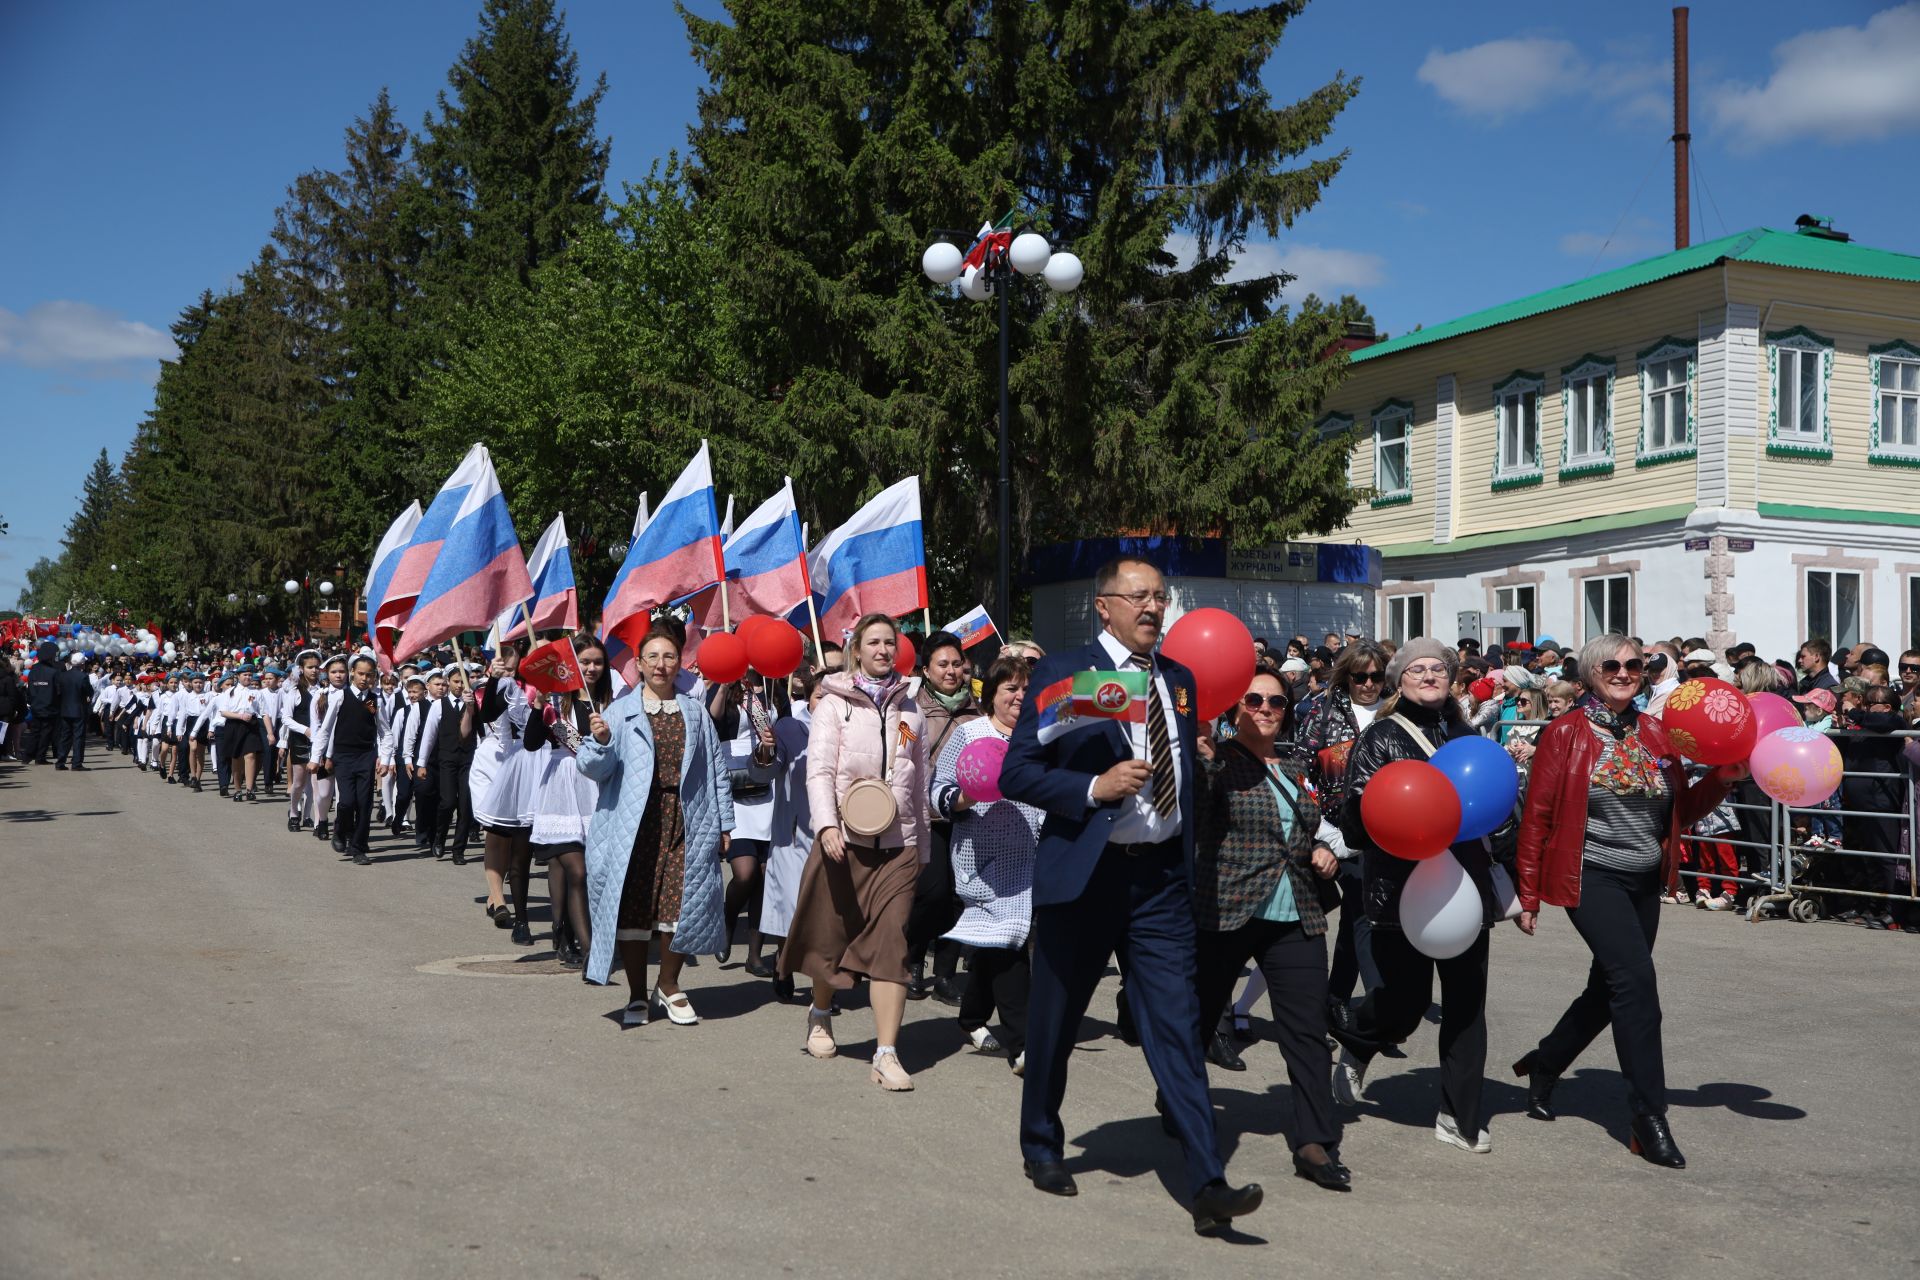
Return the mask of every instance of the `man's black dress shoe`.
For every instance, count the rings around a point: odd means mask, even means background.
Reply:
[[[1138,1046],[1140,1042],[1130,1005],[1127,1001],[1123,992],[1117,1004],[1116,1019],[1116,1031],[1123,1042],[1131,1046]]]
[[[1246,1071],[1247,1065],[1235,1047],[1228,1033],[1216,1030],[1209,1042],[1205,1056],[1208,1062],[1227,1070],[1237,1072]]]
[[[1558,1075],[1545,1070],[1538,1065],[1537,1050],[1530,1052],[1512,1066],[1515,1077],[1525,1077],[1528,1081],[1528,1104],[1525,1112],[1531,1118],[1551,1122],[1557,1118],[1551,1104],[1551,1096],[1559,1079]]]
[[[1024,1171],[1034,1187],[1049,1194],[1065,1197],[1077,1196],[1077,1184],[1060,1160],[1024,1160],[1023,1165]]]
[[[1261,1185],[1251,1183],[1239,1188],[1232,1187],[1223,1179],[1215,1179],[1204,1186],[1196,1196],[1191,1210],[1196,1234],[1213,1235],[1227,1229],[1233,1218],[1249,1214],[1258,1209],[1264,1197]]]
[[[1351,1188],[1351,1172],[1329,1152],[1323,1162],[1316,1163],[1303,1157],[1298,1151],[1293,1156],[1293,1164],[1296,1176],[1308,1180],[1325,1189],[1348,1192]]]
[[[923,1000],[932,994],[934,983],[925,972],[925,963],[923,959],[910,966],[906,993],[909,1000]]]
[[[337,834],[331,837],[330,842],[331,848],[337,853],[347,853],[347,848],[343,838]]]
[[[357,865],[365,866],[372,865],[372,861],[367,850],[352,850],[352,861]]]
[[[1630,1150],[1652,1163],[1673,1169],[1683,1169],[1686,1165],[1685,1159],[1674,1140],[1665,1115],[1639,1115],[1632,1118]]]

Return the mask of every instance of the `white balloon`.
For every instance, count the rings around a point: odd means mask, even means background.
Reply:
[[[1052,249],[1044,236],[1033,232],[1027,232],[1013,238],[1009,250],[1009,259],[1014,269],[1025,275],[1035,275],[1044,270],[1052,254]]]
[[[1484,926],[1484,904],[1478,889],[1450,850],[1418,863],[1402,890],[1399,910],[1401,925],[1409,942],[1423,954],[1437,960],[1458,956],[1472,946]]]
[[[1075,290],[1084,279],[1084,268],[1077,255],[1063,251],[1052,254],[1044,266],[1043,277],[1048,286],[1056,292],[1065,293]]]
[[[945,241],[939,241],[929,246],[923,254],[922,265],[923,272],[930,281],[937,284],[948,284],[960,275],[964,258],[962,251],[957,246]]]
[[[965,297],[975,301],[986,301],[991,295],[986,275],[977,267],[970,267],[960,276],[960,291]]]

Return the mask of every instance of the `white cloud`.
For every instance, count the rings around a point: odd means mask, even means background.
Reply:
[[[1920,127],[1920,3],[1910,3],[1876,13],[1862,26],[1839,26],[1806,32],[1780,43],[1773,51],[1775,70],[1763,85],[1730,83],[1710,91],[1709,102],[1716,124],[1729,132],[1734,145],[1748,149],[1809,138],[1835,143],[1872,139]]]
[[[1572,42],[1540,37],[1516,37],[1499,39],[1451,52],[1431,50],[1416,72],[1416,78],[1434,89],[1444,101],[1469,114],[1496,120],[1537,107],[1550,98],[1576,91],[1582,71],[1582,62]]]
[[[172,358],[178,351],[170,336],[144,323],[122,319],[117,313],[78,301],[60,300],[36,304],[21,315],[0,307],[0,361],[43,368],[122,364]]]
[[[1303,299],[1308,293],[1316,293],[1324,300],[1333,300],[1341,294],[1379,285],[1387,279],[1386,261],[1380,254],[1303,242],[1256,241],[1248,243],[1236,257],[1226,279],[1237,281],[1281,272],[1296,277],[1285,286],[1284,297],[1288,300]],[[1196,248],[1193,236],[1183,233],[1169,237],[1167,247],[1184,269],[1192,263]]]

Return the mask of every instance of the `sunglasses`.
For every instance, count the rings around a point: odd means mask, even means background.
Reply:
[[[1264,705],[1268,710],[1277,711],[1285,710],[1290,702],[1286,694],[1265,695],[1249,692],[1242,697],[1241,704],[1249,710],[1258,710]]]
[[[1385,676],[1383,672],[1377,670],[1350,675],[1351,683],[1384,683]]]
[[[1920,674],[1920,664],[1911,664],[1903,663],[1899,665],[1899,670],[1901,674]]]
[[[1615,675],[1624,670],[1628,673],[1636,675],[1641,674],[1645,666],[1641,659],[1632,659],[1624,661],[1609,659],[1599,664],[1599,669],[1603,675]]]

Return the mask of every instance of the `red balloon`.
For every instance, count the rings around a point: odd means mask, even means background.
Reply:
[[[762,616],[748,621],[765,623],[750,630],[742,629],[749,660],[754,669],[769,678],[785,678],[798,668],[804,656],[804,647],[801,635],[793,626],[780,619]]]
[[[1710,678],[1683,682],[1669,695],[1661,718],[1670,744],[1684,756],[1701,764],[1721,765],[1746,761],[1758,743],[1758,722],[1752,702],[1741,691],[1724,681]]]
[[[769,615],[753,614],[739,621],[734,628],[734,633],[751,648],[753,636],[768,624],[782,621]]]
[[[702,640],[697,653],[697,661],[701,675],[710,683],[725,684],[741,679],[746,673],[749,663],[747,648],[744,642],[734,633],[718,632]]]
[[[1237,618],[1221,609],[1204,608],[1186,612],[1167,632],[1160,647],[1163,654],[1193,671],[1196,685],[1197,710],[1201,718],[1210,720],[1222,714],[1246,693],[1257,664],[1251,631]]]
[[[1368,836],[1383,850],[1402,859],[1417,861],[1431,858],[1447,850],[1459,833],[1463,816],[1458,795],[1445,773],[1425,761],[1399,760],[1382,767],[1367,782],[1361,798],[1361,817]]]
[[[917,660],[917,652],[909,636],[901,631],[898,635],[898,644],[895,661],[895,669],[904,676],[912,674]]]

